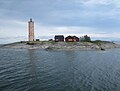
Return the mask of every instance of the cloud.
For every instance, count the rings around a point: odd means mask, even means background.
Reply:
[[[4,20],[6,19],[1,19],[0,22],[1,27],[0,28],[0,36],[3,37],[11,37],[22,36],[26,36],[27,35],[26,30],[27,32],[27,23],[22,21],[14,20],[9,20],[11,19],[7,20],[9,19]]]
[[[102,37],[109,38],[119,38],[120,20],[120,4],[119,0],[35,0],[34,2],[29,0],[20,0],[22,1],[16,0],[0,0],[0,27],[0,37],[11,37],[15,38],[17,36],[26,37],[27,40],[27,32],[28,34],[27,26],[27,22],[29,18],[33,18],[35,22],[35,28],[36,38],[47,39],[52,37],[53,38],[55,34],[64,34],[65,36],[70,35],[76,35],[80,36],[86,34],[87,34],[95,38],[104,38]]]
[[[47,40],[52,38],[53,39],[55,35],[64,35],[65,37],[69,35],[74,35],[79,36],[77,37],[83,36],[87,34],[88,35],[93,39],[104,39],[109,40],[116,39],[120,39],[120,32],[109,32],[109,33],[104,30],[101,31],[100,29],[92,27],[78,26],[47,26],[40,24],[42,23],[35,22],[35,37],[40,39],[41,40]],[[9,21],[4,21],[4,23],[7,24],[3,26],[9,25],[9,27],[4,27],[0,28],[0,37],[1,35],[0,39],[1,43],[6,43],[18,41],[24,40],[24,41],[28,40],[28,33],[27,22],[23,21],[11,20]],[[0,23],[2,21],[1,19]]]
[[[104,5],[108,5],[112,2],[109,0],[98,0],[100,1],[96,0],[81,0],[81,4],[82,3],[86,5],[86,4],[89,5],[98,5],[99,4]],[[79,1],[80,1],[80,0],[76,0]]]
[[[119,2],[120,4],[119,0],[98,0],[100,1],[96,0],[74,0],[78,3],[81,3],[85,5],[91,5],[89,6],[96,5],[100,5],[98,4],[103,5],[108,5],[112,4],[118,6],[119,6]]]
[[[109,40],[110,39],[120,39],[120,32],[116,32],[110,31],[112,32],[108,32],[105,30],[100,31],[102,30],[97,28],[91,27],[84,27],[78,26],[80,27],[76,26],[72,27],[74,26],[63,26],[59,27],[49,26],[44,26],[37,24],[36,27],[36,36],[39,36],[37,37],[42,38],[43,35],[45,37],[46,35],[46,38],[54,38],[54,35],[64,35],[65,37],[71,35],[75,35],[79,37],[82,36],[86,35],[86,34],[90,36],[94,39],[101,39],[105,38]]]

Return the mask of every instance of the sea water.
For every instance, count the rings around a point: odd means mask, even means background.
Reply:
[[[104,51],[48,51],[37,49],[33,50],[23,49],[0,49],[0,91],[120,91],[120,49],[112,49]]]

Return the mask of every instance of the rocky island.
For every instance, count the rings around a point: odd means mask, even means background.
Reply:
[[[53,50],[104,50],[114,48],[120,48],[120,45],[112,42],[104,41],[99,41],[83,42],[63,42],[47,41],[37,41],[33,42],[21,41],[22,42],[18,42],[7,44],[1,45],[0,48],[8,48],[23,49],[38,49]]]

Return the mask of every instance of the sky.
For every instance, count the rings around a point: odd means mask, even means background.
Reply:
[[[55,37],[53,36],[55,35],[62,35],[66,36],[71,35],[75,35],[79,37],[87,34],[88,35],[90,36],[92,40],[100,40],[119,41],[120,39],[120,1],[118,0],[33,0],[0,0],[0,44],[4,43],[8,43],[18,41],[24,41],[28,40],[28,22],[30,18],[32,18],[35,24],[35,37],[40,39],[41,40],[47,40]]]

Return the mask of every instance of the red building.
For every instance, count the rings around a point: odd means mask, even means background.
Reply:
[[[66,42],[74,42],[74,38],[71,36],[67,36],[65,39]]]
[[[74,36],[73,35],[74,39],[74,42],[79,42],[80,40],[78,37]]]
[[[66,42],[79,42],[79,38],[75,36],[67,36],[65,39]]]

